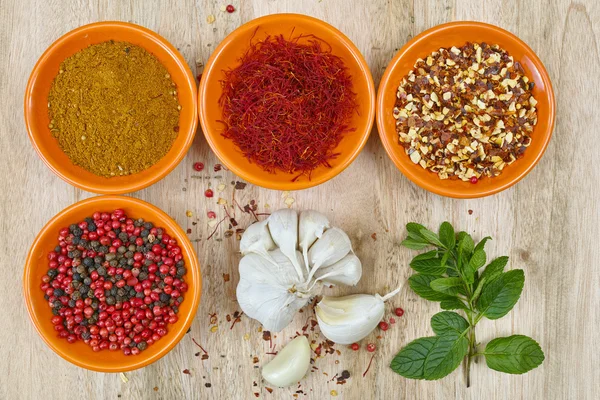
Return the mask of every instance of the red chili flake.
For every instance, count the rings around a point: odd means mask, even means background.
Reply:
[[[371,237],[375,242],[377,239],[377,233],[373,233],[371,236]]]
[[[228,322],[232,321],[231,320],[231,317],[228,313],[226,316],[227,323]]]
[[[253,363],[255,364],[259,362],[259,358],[256,356],[254,356],[253,359]]]
[[[314,349],[314,352],[318,355],[320,355],[322,350],[322,346],[320,345],[318,346]]]
[[[230,279],[230,275],[226,273],[225,274],[224,272],[223,277],[224,282],[228,282]]]
[[[191,234],[192,233],[192,229],[190,228],[187,229],[187,234]]]
[[[183,372],[184,374],[191,375],[191,374],[189,370],[190,369],[184,369]]]
[[[389,326],[387,322],[383,321],[382,320],[379,324],[379,328],[383,331],[387,331],[389,328]]]
[[[233,236],[233,232],[232,230],[228,230],[224,232],[224,237],[227,238],[231,238],[229,237]]]
[[[331,52],[330,45],[323,40],[312,35],[300,35],[288,39],[280,35],[267,37],[253,42],[247,52],[242,56],[238,67],[224,71],[223,91],[219,101],[222,107],[225,129],[222,134],[233,141],[248,159],[270,172],[277,170],[297,174],[296,178],[307,176],[317,167],[331,167],[330,161],[340,154],[334,150],[345,135],[353,130],[348,121],[357,110],[356,95],[353,90],[352,79],[342,59]],[[277,141],[273,142],[270,132],[277,132]]]
[[[471,209],[469,209],[468,212],[469,215],[472,215],[473,214],[473,210]]]
[[[377,349],[376,348],[375,344],[371,343],[369,343],[366,348],[368,352],[373,352]]]
[[[230,4],[226,6],[226,11],[229,13],[233,13],[235,10],[234,6]]]
[[[175,133],[179,132],[179,128],[180,130],[179,126],[176,126],[173,128],[174,132],[177,132]]]
[[[204,194],[205,194],[205,197],[210,198],[211,198],[215,195],[214,194],[212,190],[213,189],[207,189]]]
[[[216,217],[216,213],[213,211],[208,211],[207,213],[207,217],[210,219],[215,219]]]
[[[222,165],[220,164],[215,164],[213,170],[214,168],[214,172],[217,172],[221,170],[222,169]]]
[[[194,170],[199,172],[203,170],[204,168],[204,164],[201,162],[195,162],[193,166]]]
[[[159,388],[155,386],[153,389],[154,391],[158,391],[159,389]]]
[[[247,185],[248,184],[243,182],[237,181],[235,184],[235,189],[238,190],[244,190]]]
[[[209,355],[208,354],[204,354],[201,356],[201,360],[205,360],[209,358]]]
[[[257,399],[260,395],[260,394],[255,392],[254,394],[256,398],[257,396]]]
[[[192,339],[193,343],[197,345],[206,355],[208,354],[206,350],[193,338]]]
[[[470,178],[470,182],[473,184],[479,183],[478,182],[478,178],[475,176],[474,176]]]
[[[270,393],[274,392],[273,391],[273,389],[268,387],[265,387],[266,390]]]
[[[399,307],[395,309],[395,314],[400,317],[404,315],[404,310],[401,308]]]

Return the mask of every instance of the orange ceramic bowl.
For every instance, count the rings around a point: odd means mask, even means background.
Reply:
[[[472,198],[488,196],[499,192],[515,184],[531,171],[542,156],[551,138],[555,117],[555,101],[552,86],[547,72],[537,55],[519,38],[507,31],[493,25],[476,22],[452,22],[434,27],[413,38],[400,50],[388,65],[379,87],[377,99],[377,125],[382,142],[389,156],[400,171],[412,181],[421,187],[439,195],[457,198]],[[402,78],[407,75],[418,58],[423,58],[442,47],[462,46],[467,42],[485,42],[489,44],[497,44],[521,63],[529,79],[535,83],[533,94],[537,101],[538,122],[532,134],[532,143],[521,158],[505,168],[498,177],[481,179],[476,185],[458,180],[441,180],[434,174],[413,163],[400,145],[392,112],[396,98],[397,88]]]
[[[120,194],[140,190],[160,180],[178,165],[191,145],[197,129],[197,90],[195,80],[187,63],[178,51],[165,39],[154,32],[140,26],[123,22],[99,22],[80,27],[64,35],[51,45],[42,55],[33,69],[26,89],[24,105],[25,120],[30,140],[40,157],[53,172],[67,182],[82,189],[92,192],[106,194]],[[98,176],[73,164],[59,146],[49,129],[48,104],[48,96],[53,80],[58,73],[60,64],[71,55],[93,44],[104,42],[109,40],[126,41],[144,48],[156,57],[166,68],[177,86],[179,102],[182,107],[179,122],[180,132],[170,150],[158,163],[139,173],[127,176],[107,178]]]
[[[190,326],[197,310],[200,299],[202,282],[199,264],[194,250],[186,235],[173,219],[155,206],[135,198],[120,196],[100,196],[81,201],[63,210],[48,222],[35,239],[26,259],[23,282],[25,299],[29,315],[37,331],[49,347],[64,359],[80,367],[101,372],[121,372],[137,369],[153,363],[169,352],[182,338]],[[184,300],[179,309],[179,320],[174,324],[168,326],[168,334],[136,356],[125,356],[120,350],[114,351],[103,350],[96,353],[92,351],[91,347],[80,341],[70,344],[64,339],[58,338],[51,322],[52,314],[51,309],[44,297],[44,292],[40,289],[41,279],[48,269],[47,255],[56,245],[59,230],[92,215],[96,211],[111,211],[118,208],[124,209],[127,215],[133,218],[142,218],[166,229],[169,235],[176,239],[181,248],[187,271],[185,279],[190,288],[184,295]]]
[[[375,108],[375,94],[374,83],[366,61],[353,43],[341,32],[325,22],[308,16],[295,14],[275,14],[253,20],[241,26],[225,38],[210,57],[202,75],[199,92],[199,105],[201,125],[208,143],[222,163],[240,177],[252,183],[269,189],[286,190],[297,190],[316,186],[334,177],[351,164],[365,145],[373,125]],[[223,71],[239,66],[239,59],[248,48],[251,40],[255,41],[279,34],[289,37],[293,30],[294,37],[303,34],[313,34],[331,45],[332,53],[342,58],[353,79],[353,90],[357,95],[358,111],[349,123],[355,130],[346,134],[336,149],[340,156],[330,161],[332,168],[320,167],[312,171],[311,179],[303,177],[291,182],[299,174],[291,174],[280,171],[271,174],[248,160],[232,141],[223,137],[223,124],[218,122],[222,117],[222,110],[218,102],[222,94],[221,81],[224,77]]]

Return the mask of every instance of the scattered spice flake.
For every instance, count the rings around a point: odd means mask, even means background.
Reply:
[[[229,238],[233,236],[233,232],[232,230],[228,230],[224,232],[224,236],[225,238]]]
[[[248,184],[243,182],[237,181],[235,184],[235,189],[238,190],[244,190]]]
[[[129,380],[125,374],[124,373],[120,373],[120,377],[123,382],[124,383],[128,383],[129,381]]]
[[[210,14],[212,15],[208,15],[206,19],[207,23],[210,24],[214,23],[216,19],[214,15]]]
[[[197,357],[200,356],[200,352],[196,352],[194,355]]]
[[[225,274],[224,272],[223,277],[224,282],[229,282],[230,278],[230,275],[226,273]]]
[[[369,370],[371,366],[373,359],[375,355],[376,354],[373,354],[370,360],[366,370],[365,371],[362,376],[365,377]]]
[[[210,330],[213,334],[214,333],[218,331],[218,325],[215,325],[211,327]]]
[[[214,192],[210,188],[206,190],[204,194],[205,194],[205,197],[210,198],[212,198],[214,196]]]
[[[263,330],[262,326],[260,326],[257,328],[257,332],[263,332]]]
[[[255,364],[259,362],[259,358],[256,356],[254,356],[253,359],[253,363]],[[256,386],[255,384],[254,386]]]
[[[237,311],[235,311],[233,315],[234,319],[234,320],[230,328],[230,330],[232,330],[236,323],[240,321],[241,320],[241,316],[245,313],[240,313]]]
[[[331,396],[336,397],[338,394],[336,390],[331,390],[330,393]]]
[[[269,207],[270,209],[270,205],[267,203],[265,203],[264,206],[264,208],[268,209]]]
[[[215,313],[211,314],[209,314],[210,322],[211,325],[217,324],[218,320],[217,318],[217,314]]]
[[[228,169],[221,164],[217,163],[219,164],[215,164],[213,170],[214,168],[214,172],[217,172],[223,169],[223,170],[227,171]]]
[[[154,391],[158,391],[159,389],[159,388],[155,386],[153,389]]]
[[[371,236],[371,237],[375,242],[377,239],[377,233],[373,233]]]
[[[190,373],[189,369],[184,369],[183,372],[184,374],[191,375],[191,371]]]
[[[472,215],[473,214],[473,210],[471,209],[469,209],[468,212],[469,215]]]
[[[209,220],[208,225],[209,223],[209,227],[215,226],[214,227],[214,229],[212,233],[208,236],[207,240],[210,240],[217,230],[219,225],[224,221],[225,221],[226,217],[224,217],[224,218],[217,222],[211,225],[212,222],[217,220]]]
[[[225,189],[226,185],[223,183],[219,183],[217,187],[217,191],[219,192],[223,192]]]
[[[220,7],[220,11],[223,12],[227,11],[226,10],[226,5],[221,5]]]
[[[186,232],[188,233],[186,234],[191,234],[192,233],[192,229],[190,228],[188,228]]]
[[[272,393],[273,391],[273,389],[269,387],[266,387],[264,388],[268,391],[266,392]]]
[[[226,316],[226,318],[227,322],[231,322],[231,317],[228,313]]]
[[[395,324],[396,322],[396,321],[393,317],[389,319],[390,323],[391,324]]]
[[[209,355],[208,354],[204,354],[201,356],[201,360],[203,361],[208,359],[209,357]]]
[[[247,341],[250,339],[250,334],[246,333],[247,334],[244,334],[243,338],[246,342]]]
[[[213,211],[208,211],[207,213],[207,217],[210,219],[215,219],[216,217],[216,213]]]
[[[219,197],[217,203],[217,204],[222,205],[226,205],[228,204],[227,200],[226,200],[223,198]]]
[[[287,197],[284,201],[284,202],[288,208],[291,208],[295,200],[293,197]]]
[[[207,388],[211,388],[212,384],[211,386],[211,383],[207,383],[209,382],[205,383],[205,387]]]

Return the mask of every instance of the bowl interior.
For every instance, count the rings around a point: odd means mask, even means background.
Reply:
[[[145,202],[133,198],[116,196],[104,196],[88,199],[77,203],[58,214],[41,230],[31,248],[26,262],[24,276],[24,294],[30,316],[38,332],[51,349],[65,359],[81,367],[102,372],[119,372],[131,370],[145,366],[159,359],[171,350],[185,334],[193,319],[199,303],[201,291],[201,279],[199,263],[191,244],[182,230],[169,216],[159,209]],[[181,248],[187,270],[185,277],[189,288],[179,309],[179,319],[175,324],[169,325],[168,334],[136,356],[126,356],[119,350],[114,352],[106,350],[96,353],[87,345],[80,341],[70,344],[64,339],[58,338],[51,322],[52,312],[40,288],[41,278],[48,270],[47,253],[56,246],[58,234],[60,229],[91,215],[95,211],[111,211],[117,208],[123,208],[127,215],[133,218],[142,217],[158,226],[164,227],[171,236],[176,238]]]
[[[492,25],[470,22],[458,22],[438,26],[424,32],[405,45],[389,64],[379,88],[377,110],[378,127],[381,139],[389,156],[397,167],[412,181],[425,189],[441,195],[459,198],[468,198],[486,196],[503,190],[517,182],[527,174],[540,159],[551,137],[555,111],[554,97],[549,77],[541,61],[527,45],[511,33]],[[416,60],[424,57],[442,47],[463,46],[467,41],[499,45],[522,64],[527,76],[535,83],[533,94],[537,101],[538,122],[533,131],[531,145],[524,153],[523,157],[506,167],[498,177],[481,179],[476,185],[458,180],[441,180],[434,174],[413,163],[399,144],[392,112],[395,103],[397,88],[401,80],[413,67]]]
[[[174,168],[184,156],[192,142],[197,128],[197,92],[195,80],[187,64],[178,51],[163,38],[148,29],[133,24],[118,22],[101,22],[78,28],[68,33],[54,42],[41,57],[33,70],[25,93],[25,117],[31,141],[44,162],[59,176],[67,182],[86,190],[98,193],[125,193],[141,189],[159,180]],[[60,65],[65,59],[90,45],[104,42],[109,40],[126,41],[144,48],[156,57],[166,68],[177,86],[179,102],[182,108],[180,113],[179,134],[168,153],[157,163],[148,169],[134,175],[108,178],[98,176],[80,167],[74,165],[62,150],[48,128],[48,95],[53,81],[59,70]]]
[[[202,76],[199,97],[200,116],[203,130],[209,144],[220,160],[237,175],[255,184],[272,189],[288,190],[301,189],[317,185],[335,176],[352,162],[365,144],[373,124],[375,92],[372,77],[364,59],[358,50],[346,36],[336,29],[322,21],[302,15],[284,14],[275,14],[254,20],[240,27],[227,37],[217,48],[210,58]],[[279,34],[289,37],[305,34],[312,34],[324,40],[331,45],[332,53],[342,58],[353,80],[353,89],[357,96],[358,109],[349,124],[356,129],[347,134],[335,150],[341,154],[330,162],[333,168],[319,167],[313,171],[310,180],[304,176],[292,182],[297,175],[283,172],[269,173],[247,159],[232,141],[222,136],[223,126],[219,121],[223,115],[219,102],[222,92],[221,81],[224,77],[223,71],[238,66],[240,57],[249,47],[251,40],[255,41]]]

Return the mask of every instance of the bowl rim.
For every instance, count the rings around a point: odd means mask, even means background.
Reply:
[[[549,75],[543,63],[534,51],[522,40],[514,34],[493,24],[475,21],[455,21],[434,26],[422,32],[407,42],[389,62],[379,84],[377,96],[377,129],[382,143],[388,156],[397,168],[411,181],[423,189],[441,196],[462,199],[486,197],[500,192],[516,184],[528,174],[537,164],[545,152],[553,134],[556,116],[556,99]],[[393,156],[397,149],[386,139],[384,117],[387,111],[384,102],[384,90],[389,90],[392,72],[406,53],[419,43],[426,41],[429,37],[442,34],[446,31],[458,27],[464,27],[477,28],[491,31],[516,42],[519,46],[523,47],[533,61],[548,92],[549,104],[548,117],[550,121],[547,134],[543,138],[542,148],[528,166],[523,171],[504,183],[485,190],[481,189],[473,193],[466,193],[459,190],[448,190],[437,185],[437,179],[425,180],[421,179],[414,174],[411,168],[406,168],[401,164],[397,163]]]
[[[198,104],[201,128],[210,147],[217,157],[228,169],[241,178],[253,184],[272,190],[301,190],[317,186],[335,177],[345,170],[356,159],[363,149],[373,129],[375,117],[376,95],[375,84],[369,67],[363,55],[353,42],[342,32],[329,23],[314,17],[302,14],[292,13],[278,13],[259,17],[245,23],[234,30],[221,41],[209,58],[202,73],[198,94]],[[332,32],[340,43],[344,45],[357,61],[368,88],[369,108],[366,117],[368,121],[367,128],[361,136],[357,146],[346,161],[329,170],[319,178],[313,178],[307,181],[283,182],[272,182],[263,178],[258,179],[243,168],[223,161],[223,151],[218,149],[213,138],[214,133],[209,129],[209,119],[204,100],[207,96],[207,77],[215,74],[215,62],[228,45],[236,41],[241,31],[254,28],[262,24],[290,18],[319,25]]]
[[[28,252],[25,262],[23,276],[23,293],[29,318],[38,334],[49,348],[65,360],[75,365],[92,371],[112,373],[131,371],[152,364],[170,352],[183,338],[194,320],[200,301],[202,290],[202,278],[200,266],[197,255],[190,241],[177,222],[166,213],[157,207],[145,201],[131,197],[118,195],[103,195],[85,199],[66,207],[49,220],[39,232],[33,242]],[[170,222],[171,236],[177,238],[178,242],[190,255],[188,271],[193,270],[197,271],[198,280],[194,285],[196,289],[187,293],[185,298],[190,297],[189,301],[192,301],[191,312],[187,315],[179,332],[162,338],[164,347],[152,357],[146,358],[132,357],[130,363],[123,367],[107,367],[85,362],[70,353],[61,351],[53,343],[42,331],[39,325],[39,318],[33,309],[29,288],[33,272],[34,252],[44,237],[49,234],[52,225],[76,210],[97,203],[99,208],[108,203],[115,204],[111,207],[117,208],[130,206],[143,208],[158,214]]]
[[[197,87],[194,77],[189,66],[181,54],[167,39],[155,32],[140,25],[121,21],[100,21],[80,26],[67,32],[54,41],[42,54],[36,62],[28,79],[25,91],[24,102],[24,116],[26,128],[31,144],[42,161],[53,173],[71,185],[89,192],[100,194],[124,194],[134,192],[150,186],[167,176],[184,158],[193,142],[198,126]],[[190,91],[193,104],[191,112],[192,116],[191,128],[187,135],[182,151],[172,157],[168,165],[161,170],[157,171],[154,175],[142,181],[133,182],[129,184],[122,184],[115,187],[107,187],[101,184],[85,184],[76,179],[72,179],[62,173],[62,169],[46,158],[45,154],[39,147],[35,139],[31,123],[34,118],[28,105],[33,95],[33,84],[49,57],[59,45],[70,40],[76,35],[84,31],[97,29],[103,27],[117,27],[124,28],[137,35],[145,36],[158,43],[168,51],[173,59],[186,77],[186,85],[182,87]]]

